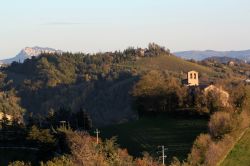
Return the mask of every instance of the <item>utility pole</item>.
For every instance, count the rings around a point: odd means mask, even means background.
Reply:
[[[66,121],[60,121],[60,127],[64,129],[65,131],[66,127]]]
[[[161,157],[162,159],[162,165],[165,166],[165,160],[167,157],[167,155],[165,155],[165,150],[166,152],[167,148],[166,149],[164,145],[161,146],[158,146],[158,148],[161,148],[160,154],[161,153],[160,159]]]
[[[98,145],[99,142],[99,136],[100,132],[97,128],[96,131],[94,132],[96,135],[96,139]]]

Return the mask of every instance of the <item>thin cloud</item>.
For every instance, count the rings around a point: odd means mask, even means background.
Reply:
[[[49,22],[47,23],[42,24],[45,25],[78,25],[83,24],[85,23],[77,22]]]

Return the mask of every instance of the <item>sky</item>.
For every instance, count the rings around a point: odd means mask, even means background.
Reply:
[[[79,52],[91,52],[122,50],[129,46],[140,47],[147,47],[149,42],[154,42],[166,47],[172,51],[195,50],[205,50],[209,49],[218,50],[241,50],[250,49],[250,0],[0,0],[0,59],[14,56],[23,48],[36,46],[49,47],[66,51]]]

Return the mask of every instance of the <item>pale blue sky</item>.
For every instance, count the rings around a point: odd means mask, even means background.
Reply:
[[[173,51],[177,51],[194,49],[199,50],[209,49],[222,50],[235,50],[250,49],[250,0],[0,0],[0,59],[16,55],[23,47],[30,46],[35,46],[50,47],[67,51],[75,51],[91,52],[113,50],[121,50],[129,46],[133,46],[146,47],[149,42],[155,42],[168,48]]]

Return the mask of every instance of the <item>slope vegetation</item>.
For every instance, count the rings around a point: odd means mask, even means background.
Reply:
[[[250,157],[250,130],[249,127],[243,136],[235,146],[233,149],[226,158],[221,165],[222,166],[249,166],[250,160],[249,155]],[[246,90],[247,96],[247,103],[246,108],[250,108],[250,86],[247,86],[247,92]],[[249,109],[248,111],[250,111]]]
[[[234,148],[227,157],[225,161],[220,165],[223,166],[249,166],[250,160],[250,130],[249,128],[242,138],[236,145]]]
[[[162,56],[142,58],[136,61],[133,65],[141,70],[165,70],[177,72],[185,72],[185,73],[191,70],[195,70],[201,73],[205,73],[209,75],[215,74],[213,70],[209,68],[192,62],[184,60],[175,56],[172,56],[164,55]]]

